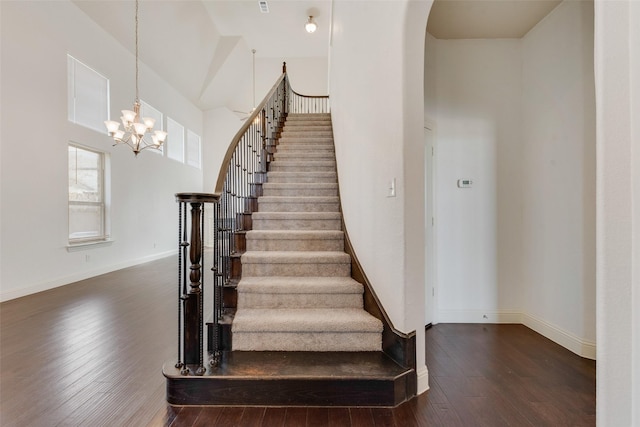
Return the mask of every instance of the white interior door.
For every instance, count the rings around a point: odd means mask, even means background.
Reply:
[[[425,168],[425,246],[425,325],[437,323],[434,315],[436,307],[436,276],[435,268],[436,264],[435,259],[435,219],[434,215],[435,187],[435,173],[434,169],[435,163],[435,145],[434,126],[430,125],[424,127]]]

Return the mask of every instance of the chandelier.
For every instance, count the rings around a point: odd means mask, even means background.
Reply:
[[[166,140],[167,133],[161,130],[152,131],[155,124],[155,119],[147,117],[140,117],[140,104],[138,84],[138,19],[138,0],[136,0],[135,5],[135,98],[133,110],[122,110],[122,115],[121,120],[124,129],[120,129],[120,123],[116,121],[104,121],[109,135],[116,141],[114,145],[125,144],[131,148],[136,156],[142,151],[149,148],[154,149],[159,149]],[[147,141],[147,137],[151,137],[151,142]]]

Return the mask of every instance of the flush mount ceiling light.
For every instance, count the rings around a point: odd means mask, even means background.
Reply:
[[[140,118],[140,103],[138,87],[138,0],[135,1],[135,97],[133,110],[122,110],[122,115],[121,119],[124,129],[120,130],[120,124],[116,121],[104,121],[109,135],[116,141],[114,145],[125,144],[131,148],[136,156],[143,150],[148,148],[159,149],[166,139],[167,133],[161,130],[152,131],[155,124],[155,119],[151,118]],[[148,142],[145,138],[148,133],[153,142]]]
[[[315,21],[313,20],[313,16],[309,16],[308,20],[305,25],[305,30],[309,33],[314,33],[317,29],[317,25]]]

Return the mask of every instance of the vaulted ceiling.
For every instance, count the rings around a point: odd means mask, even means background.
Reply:
[[[333,2],[343,0],[267,0],[269,13],[262,13],[257,0],[139,0],[139,43],[141,60],[195,104],[204,110],[232,104],[238,86],[249,87],[251,78],[251,49],[256,49],[256,58],[277,58],[283,61],[300,57],[328,57],[331,10]],[[435,0],[427,28],[436,38],[486,38],[521,37],[558,4],[560,0]],[[135,2],[131,0],[72,0],[80,9],[130,51],[134,52],[134,22]],[[315,33],[309,34],[303,30],[308,15],[313,15],[319,27]],[[369,2],[394,0],[345,0]]]

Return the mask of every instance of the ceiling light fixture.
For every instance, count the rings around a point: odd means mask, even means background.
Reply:
[[[313,16],[309,16],[308,20],[305,25],[305,30],[309,33],[314,33],[317,29],[317,25],[315,21],[313,20]]]
[[[159,149],[166,139],[167,133],[161,130],[152,131],[155,124],[155,119],[146,117],[141,119],[140,114],[140,104],[138,84],[138,20],[138,0],[135,1],[135,7],[135,98],[133,110],[122,110],[122,115],[121,119],[124,129],[120,130],[120,123],[116,121],[104,121],[109,135],[116,141],[114,145],[125,144],[131,148],[136,156],[142,151],[148,148]],[[145,138],[147,134],[151,135],[152,143],[148,142]]]

